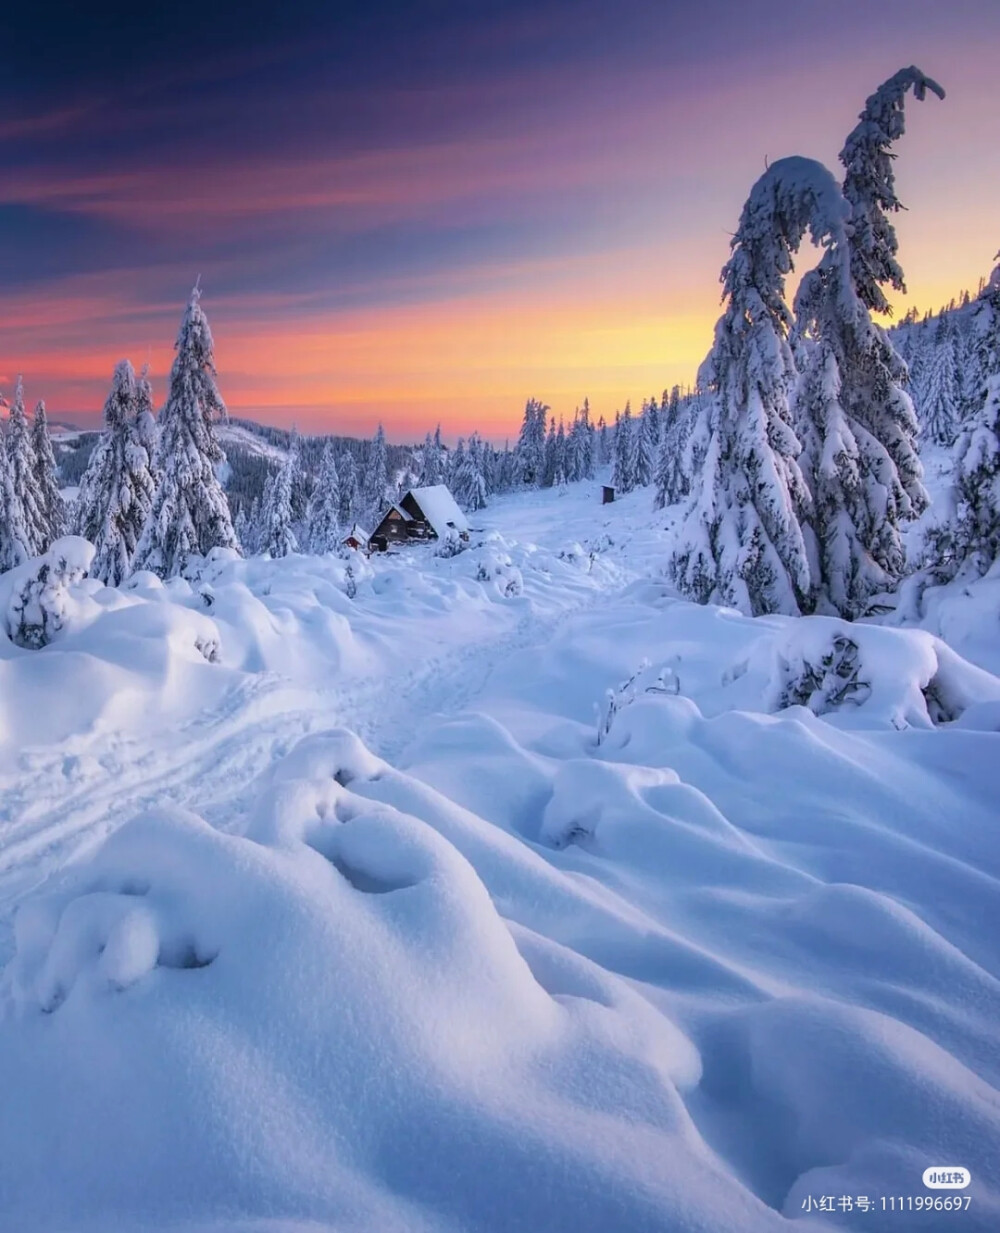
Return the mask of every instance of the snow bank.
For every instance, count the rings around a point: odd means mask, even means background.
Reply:
[[[17,950],[6,977],[7,1009],[0,1027],[0,1185],[5,1217],[19,1227],[162,1227],[194,1219],[236,1229],[252,1216],[362,1229],[497,1228],[661,1229],[777,1227],[777,1218],[729,1179],[694,1131],[675,1084],[698,1079],[693,1050],[680,1032],[621,983],[524,929],[511,932],[470,863],[425,821],[372,795],[383,777],[416,807],[424,791],[371,757],[348,733],[306,741],[276,772],[246,836],[223,834],[187,811],[154,811],[122,827],[58,892],[27,900],[17,915]]]
[[[584,486],[498,501],[462,553],[446,558],[416,548],[374,560],[351,580],[338,557],[243,562],[223,552],[168,585],[142,574],[119,592],[71,580],[62,628],[39,650],[0,637],[0,958],[0,1212],[18,1230],[282,1229],[738,1231],[784,1229],[809,1196],[913,1194],[929,1163],[970,1168],[972,1205],[961,1227],[987,1233],[1000,1225],[1000,972],[993,923],[1000,913],[1000,704],[988,661],[940,640],[962,621],[961,596],[950,595],[932,632],[827,620],[754,619],[681,601],[661,577],[667,537],[639,492],[606,507]],[[905,1217],[874,1211],[807,1219],[809,1226],[896,1231]]]
[[[925,727],[957,720],[971,705],[1000,702],[1000,679],[964,660],[942,641],[921,630],[905,630],[853,624],[831,618],[813,617],[790,622],[759,642],[748,660],[729,669],[731,678],[762,676],[764,709],[775,711],[800,704],[815,713],[853,724],[886,725],[899,729],[910,726]]]

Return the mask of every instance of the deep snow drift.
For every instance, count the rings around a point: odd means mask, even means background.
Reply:
[[[933,631],[819,619],[754,619],[677,600],[660,578],[665,539],[643,492],[601,510],[594,484],[504,499],[475,517],[471,548],[449,559],[421,549],[351,567],[337,559],[217,560],[167,587],[144,575],[120,591],[73,582],[52,644],[33,651],[0,636],[0,960],[0,1225],[14,1229],[769,1230],[798,1218],[811,1228],[1000,1228],[1000,989],[995,925],[1000,918],[1000,695],[988,578],[970,604],[954,593],[935,600]],[[968,1212],[882,1212],[883,1195],[928,1195],[920,1176],[932,1164],[971,1169]],[[872,1209],[807,1215],[802,1204],[826,1196],[869,1197]],[[10,629],[10,584],[0,603]]]

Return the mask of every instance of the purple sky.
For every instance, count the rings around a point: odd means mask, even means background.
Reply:
[[[840,3],[548,3],[300,4],[170,5],[20,6],[0,19],[10,69],[0,123],[0,389],[23,370],[29,398],[45,397],[53,415],[85,422],[100,410],[115,360],[151,361],[161,397],[180,311],[197,274],[216,337],[221,388],[233,410],[278,423],[369,433],[379,419],[398,440],[441,421],[450,436],[477,426],[496,438],[516,429],[525,397],[538,396],[566,415],[587,395],[600,414],[694,376],[718,310],[718,274],[746,192],[768,160],[799,152],[832,165],[866,95],[898,68],[914,62],[946,86],[946,101],[911,102],[897,166],[899,193],[909,208],[897,225],[912,304],[934,307],[987,273],[997,246],[1000,6],[995,0],[846,0]]]

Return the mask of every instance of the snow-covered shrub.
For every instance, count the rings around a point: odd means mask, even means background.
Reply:
[[[484,546],[479,557],[475,576],[478,581],[486,583],[492,582],[498,594],[506,598],[516,597],[523,592],[523,578],[521,572],[514,564],[508,553],[496,543],[491,543]]]
[[[816,659],[801,653],[795,654],[788,659],[778,658],[785,678],[778,703],[779,710],[794,705],[805,705],[816,714],[821,715],[846,705],[859,705],[871,695],[871,686],[859,676],[861,668],[857,641],[838,633]]]
[[[435,552],[436,557],[449,558],[457,555],[466,550],[468,546],[467,542],[463,540],[457,531],[450,528],[447,533],[441,538]]]
[[[602,704],[598,706],[597,745],[602,745],[609,735],[617,715],[644,694],[660,694],[675,696],[680,692],[680,681],[674,669],[666,664],[653,669],[648,660],[642,659],[635,673],[615,689],[608,689]]]
[[[75,604],[70,589],[86,577],[95,553],[93,545],[80,537],[70,536],[56,541],[47,553],[26,563],[11,573],[9,595],[4,616],[6,634],[15,644],[25,648],[38,649],[49,644],[64,626]]]
[[[558,552],[559,559],[563,560],[575,565],[580,565],[587,559],[589,554],[585,552],[584,548],[577,542],[573,542]]]
[[[232,548],[219,546],[212,548],[206,555],[194,554],[189,557],[182,572],[181,576],[192,584],[215,582],[235,563],[242,559],[238,551]]]
[[[723,683],[739,681],[744,692],[758,681],[766,710],[779,711],[791,706],[805,706],[816,715],[850,717],[851,726],[930,727],[955,720],[970,706],[1000,700],[1000,679],[964,660],[941,640],[922,630],[905,630],[849,623],[838,619],[811,617],[776,627],[772,636],[762,639],[746,663],[729,672]]]

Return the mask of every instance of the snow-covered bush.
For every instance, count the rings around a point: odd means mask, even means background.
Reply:
[[[493,583],[497,592],[505,598],[515,597],[523,593],[523,578],[521,572],[500,543],[487,543],[480,552],[475,576],[478,582]]]
[[[436,556],[442,558],[449,558],[457,555],[466,550],[468,543],[462,539],[459,533],[453,529],[449,529],[447,533],[441,538],[435,551]]]
[[[607,690],[602,704],[597,706],[598,718],[596,744],[601,746],[610,734],[617,715],[644,694],[657,694],[676,696],[680,691],[680,682],[675,670],[670,665],[651,666],[648,660],[643,659],[634,674],[616,688]]]
[[[74,598],[70,589],[86,577],[95,553],[94,546],[80,537],[70,536],[56,541],[47,553],[13,570],[8,581],[8,596],[4,615],[5,631],[12,642],[24,648],[37,649],[48,645],[63,628],[74,607]]]
[[[780,659],[785,678],[778,704],[779,709],[794,705],[805,705],[818,716],[849,704],[859,705],[870,696],[871,686],[860,678],[859,648],[857,642],[843,634],[837,634],[818,657],[811,658],[801,653],[794,654],[788,659]]]
[[[781,626],[756,646],[749,659],[726,675],[729,681],[761,681],[764,708],[776,712],[795,705],[806,707],[816,715],[848,717],[856,713],[859,726],[928,727],[956,720],[970,705],[1000,701],[1000,680],[965,660],[940,640],[923,630],[905,630],[849,623],[838,619],[811,616]]]

